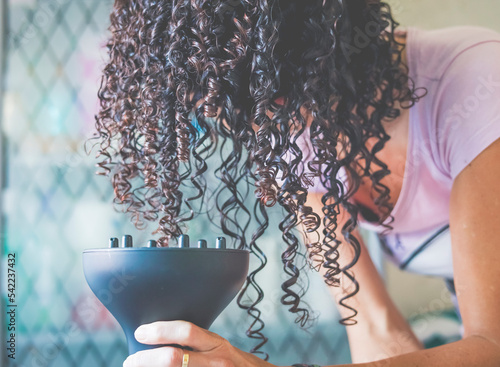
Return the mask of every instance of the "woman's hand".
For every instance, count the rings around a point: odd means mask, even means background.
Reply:
[[[169,321],[167,322],[157,322],[140,326],[135,332],[135,337],[140,343],[153,345],[162,344],[174,344],[191,348],[191,351],[173,347],[160,347],[150,350],[140,351],[128,357],[123,364],[124,367],[187,367],[183,363],[184,355],[189,354],[188,367],[271,367],[272,365],[251,354],[242,351],[232,346],[227,340],[216,334],[185,321]]]

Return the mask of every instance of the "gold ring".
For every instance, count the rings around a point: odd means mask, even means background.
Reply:
[[[189,354],[187,353],[185,353],[183,354],[182,367],[188,367],[189,361]]]

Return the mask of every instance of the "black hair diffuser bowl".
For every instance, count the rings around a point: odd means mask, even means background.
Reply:
[[[124,330],[128,343],[129,355],[141,350],[159,347],[138,343],[134,336],[134,332],[140,325],[157,321],[185,320],[207,329],[232,300],[241,288],[246,278],[249,264],[249,253],[245,250],[225,249],[225,239],[221,237],[217,238],[216,248],[207,248],[205,240],[198,241],[198,248],[189,247],[189,237],[182,235],[179,240],[179,247],[157,247],[154,241],[149,242],[148,247],[133,248],[131,236],[124,236],[122,245],[118,248],[118,240],[114,238],[110,240],[110,249],[86,249],[83,254],[83,269],[88,284],[97,297],[116,319]]]

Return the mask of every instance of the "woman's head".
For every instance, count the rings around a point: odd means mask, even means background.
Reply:
[[[395,103],[406,102],[409,106],[417,99],[401,60],[402,45],[395,41],[394,32],[396,26],[387,4],[373,0],[117,0],[111,15],[111,36],[108,43],[109,58],[99,91],[100,105],[96,126],[100,136],[100,167],[111,177],[117,203],[133,214],[136,225],[140,226],[146,221],[157,222],[161,243],[166,246],[200,210],[196,203],[205,198],[207,161],[215,152],[221,157],[215,172],[221,181],[212,196],[221,231],[233,239],[235,246],[249,249],[265,262],[257,243],[268,226],[267,207],[280,204],[285,213],[279,227],[287,247],[282,256],[284,268],[290,278],[284,284],[283,302],[304,324],[310,313],[299,303],[303,292],[298,283],[300,268],[295,264],[299,241],[294,231],[297,226],[305,226],[305,233],[314,234],[322,219],[325,228],[321,242],[313,235],[306,242],[313,264],[327,267],[327,284],[336,285],[342,272],[352,279],[348,267],[340,269],[337,260],[337,215],[339,206],[344,206],[353,218],[341,229],[345,239],[355,250],[354,264],[359,254],[359,244],[351,233],[356,225],[356,208],[347,201],[357,189],[362,177],[369,177],[378,195],[376,204],[388,211],[388,189],[379,182],[390,171],[376,156],[389,138],[380,121],[398,116]],[[314,177],[319,177],[327,191],[323,197],[323,213],[315,213],[306,204],[308,189]],[[303,133],[314,150],[308,168],[304,166],[303,153],[297,141]],[[243,306],[256,320],[249,333],[260,338],[258,301]],[[256,199],[250,208],[240,188],[244,183],[254,186]],[[350,190],[346,193],[336,175],[342,167],[350,174]],[[251,276],[244,291],[261,289]],[[195,192],[187,197],[181,187],[187,182]],[[257,229],[248,234],[250,220],[257,221]],[[374,138],[379,142],[366,149],[365,142]]]

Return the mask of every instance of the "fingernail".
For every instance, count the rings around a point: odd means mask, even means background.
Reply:
[[[135,337],[138,341],[143,340],[143,341],[147,339],[147,332],[146,328],[141,326],[134,332]]]

